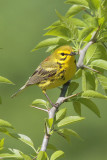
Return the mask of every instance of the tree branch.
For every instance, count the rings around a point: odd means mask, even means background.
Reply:
[[[91,41],[87,43],[87,44],[83,49],[79,51],[79,56],[80,54],[77,64],[77,69],[84,67],[83,66],[83,61],[87,50],[90,46],[91,45],[94,43],[92,39]]]
[[[56,117],[55,116],[55,114],[58,108],[62,103],[62,101],[63,101],[67,90],[70,82],[67,82],[67,83],[63,85],[63,87],[61,91],[60,97],[58,99],[55,104],[56,105],[52,107],[49,112],[49,119],[52,118]],[[45,134],[43,140],[41,148],[41,151],[46,151],[48,143],[50,137],[49,133],[49,129],[47,126],[47,134]]]
[[[84,68],[83,63],[85,55],[88,49],[92,44],[96,42],[96,37],[99,31],[100,27],[100,25],[97,30],[97,31],[94,32],[91,39],[83,49],[79,51],[79,56],[80,54],[77,64],[77,69],[82,68]]]

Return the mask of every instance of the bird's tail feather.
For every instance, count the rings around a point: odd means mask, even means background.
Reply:
[[[27,86],[25,85],[23,86],[15,93],[10,97],[13,98],[22,92]]]

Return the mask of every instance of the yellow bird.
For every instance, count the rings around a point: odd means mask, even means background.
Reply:
[[[62,46],[58,48],[55,51],[43,61],[41,63],[37,68],[33,74],[28,80],[23,87],[20,88],[16,93],[12,95],[12,97],[16,96],[18,93],[29,86],[37,84],[35,85],[37,85],[41,88],[43,92],[46,96],[48,99],[47,93],[46,95],[46,90],[49,89],[54,88],[60,86],[64,84],[71,79],[74,75],[76,71],[76,61],[74,55],[74,53],[72,47],[68,46]]]

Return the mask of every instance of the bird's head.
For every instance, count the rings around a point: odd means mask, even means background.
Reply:
[[[74,54],[73,50],[71,46],[62,46],[58,48],[53,52],[53,54],[52,55],[56,61],[62,62],[63,64],[63,62],[66,63],[71,60],[72,60],[76,59],[74,58],[75,52]]]

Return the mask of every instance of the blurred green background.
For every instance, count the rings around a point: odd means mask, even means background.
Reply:
[[[50,0],[0,0],[0,48],[4,48],[0,50],[0,75],[5,77],[9,79],[15,83],[15,85],[0,84],[0,94],[2,97],[2,105],[0,105],[0,118],[9,121],[16,129],[18,133],[24,134],[28,136],[32,139],[34,143],[36,148],[40,146],[43,138],[44,130],[44,120],[47,116],[47,114],[41,111],[31,108],[30,105],[34,99],[40,98],[41,99],[45,99],[45,98],[40,89],[36,86],[31,87],[27,89],[21,94],[15,98],[11,100],[10,96],[22,86],[33,72],[42,60],[50,54],[45,53],[45,49],[41,50],[31,53],[31,50],[35,47],[37,43],[44,39],[43,34],[46,31],[42,30],[47,27],[57,19],[55,12],[56,8],[63,16],[69,7],[69,5],[64,4],[64,0],[61,1],[55,0],[54,1]],[[71,137],[71,144],[69,144],[62,138],[56,135],[52,136],[50,142],[57,146],[58,149],[65,151],[65,156],[64,160],[107,160],[107,102],[103,100],[95,100],[98,105],[101,113],[101,118],[99,118],[95,115],[89,110],[83,106],[82,109],[82,116],[87,118],[83,121],[71,125],[71,128],[76,130],[80,135],[83,139],[83,141],[78,140],[74,137]],[[15,148],[21,150],[27,154],[32,153],[32,150],[26,145],[11,138],[6,137],[5,146],[11,148]],[[55,102],[58,97],[60,92],[58,88],[47,92],[52,101]],[[77,115],[74,111],[71,103],[62,105],[67,107],[70,115]],[[1,139],[3,135],[0,135],[0,139]]]

